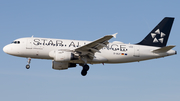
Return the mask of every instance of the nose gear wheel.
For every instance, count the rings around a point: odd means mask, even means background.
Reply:
[[[26,69],[29,69],[30,67],[31,58],[28,58],[27,64],[28,63],[26,66]]]

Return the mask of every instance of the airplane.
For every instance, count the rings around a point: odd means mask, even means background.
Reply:
[[[10,44],[6,45],[3,49],[4,52],[11,55],[20,57],[24,57],[28,59],[27,66],[26,64],[26,69],[29,69],[30,67],[31,58],[40,59],[48,59],[52,60],[52,68],[56,70],[62,70],[74,67],[78,64],[83,67],[81,73],[82,76],[86,76],[89,69],[89,65],[87,64],[103,64],[107,63],[111,64],[120,63],[137,62],[145,60],[154,59],[168,56],[177,54],[177,51],[171,49],[175,47],[175,45],[172,45],[166,46],[170,33],[174,21],[174,17],[165,17],[143,40],[138,43],[134,44],[125,44],[119,41],[115,41],[111,43],[109,41],[112,37],[116,38],[117,33],[111,35],[107,35],[94,41],[66,40],[68,39],[57,39],[33,37],[20,38],[15,40]]]

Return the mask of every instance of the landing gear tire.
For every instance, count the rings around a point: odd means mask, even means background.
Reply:
[[[86,76],[87,72],[88,71],[82,70],[81,73],[82,76]]]
[[[29,69],[30,67],[30,65],[26,65],[26,69]]]
[[[88,65],[84,65],[82,70],[81,73],[82,76],[86,76],[87,74],[88,69],[89,71],[89,66]]]
[[[89,70],[89,66],[88,65],[84,65],[83,67],[83,71],[84,70],[88,71]]]

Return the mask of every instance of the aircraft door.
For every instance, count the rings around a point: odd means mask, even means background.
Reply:
[[[26,44],[26,49],[32,49],[32,38],[28,38]]]
[[[140,50],[139,46],[134,46],[134,57],[140,57]]]

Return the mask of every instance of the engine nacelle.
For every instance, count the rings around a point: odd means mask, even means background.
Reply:
[[[74,55],[70,52],[62,51],[51,51],[49,54],[50,57],[54,58],[55,61],[59,61],[66,62],[72,60]]]
[[[64,62],[52,61],[52,68],[56,70],[61,70],[68,69],[70,67],[76,67],[76,64],[72,63]]]

